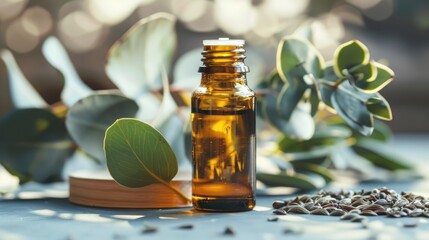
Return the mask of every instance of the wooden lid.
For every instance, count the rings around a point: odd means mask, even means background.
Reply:
[[[167,187],[161,184],[154,184],[140,188],[127,188],[115,182],[107,171],[81,171],[71,174],[69,178],[69,199],[72,203],[95,207],[122,208],[171,208],[188,207],[192,205]],[[182,175],[182,179],[172,180],[172,184],[190,197],[191,195],[191,180],[184,180]]]

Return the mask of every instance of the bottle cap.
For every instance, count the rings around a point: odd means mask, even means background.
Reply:
[[[219,39],[207,40],[203,40],[203,45],[206,46],[242,46],[245,44],[245,40],[239,39],[220,38]]]

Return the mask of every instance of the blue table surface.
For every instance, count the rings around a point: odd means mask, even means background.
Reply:
[[[160,239],[223,239],[227,238],[244,239],[278,239],[282,238],[313,239],[429,239],[429,218],[389,218],[381,216],[369,217],[369,223],[365,229],[361,224],[342,221],[337,217],[306,215],[292,215],[280,216],[278,222],[269,222],[266,218],[273,217],[271,205],[274,200],[294,197],[294,195],[258,196],[257,205],[253,211],[233,213],[208,213],[195,211],[191,208],[153,210],[92,208],[71,204],[67,198],[68,192],[67,183],[60,183],[45,185],[31,183],[23,186],[14,196],[0,200],[0,240],[7,239]],[[370,189],[383,186],[400,191],[408,191],[429,197],[429,174],[425,173],[429,164],[429,135],[398,135],[392,143],[394,152],[406,156],[425,177],[419,180],[403,182],[367,183],[350,186],[351,189]],[[141,232],[146,226],[156,227],[158,231],[151,233]],[[234,230],[235,235],[223,235],[226,226]],[[416,223],[417,227],[407,228],[403,227],[404,223]],[[193,229],[181,229],[180,226],[191,224]],[[338,190],[338,185],[333,184],[328,188]],[[286,228],[293,232],[285,233]]]

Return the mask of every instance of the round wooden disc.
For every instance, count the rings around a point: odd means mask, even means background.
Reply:
[[[69,180],[69,200],[74,203],[82,205],[97,207],[120,208],[171,208],[188,207],[192,205],[167,187],[159,183],[140,188],[127,188],[115,182],[107,171],[80,171],[70,175]],[[171,183],[177,188],[184,192],[187,196],[191,197],[191,181],[187,180],[173,180]]]

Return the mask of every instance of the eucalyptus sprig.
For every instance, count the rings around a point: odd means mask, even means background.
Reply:
[[[384,87],[393,80],[394,74],[392,70],[386,66],[371,60],[369,50],[364,44],[357,40],[350,41],[339,46],[335,51],[333,61],[327,64],[319,52],[309,41],[293,36],[287,36],[280,41],[277,51],[277,65],[273,73],[259,85],[259,91],[264,93],[258,100],[258,115],[269,122],[281,132],[278,144],[278,149],[294,170],[291,175],[284,171],[274,174],[258,172],[258,179],[269,185],[296,187],[297,182],[307,181],[301,188],[316,188],[327,183],[333,179],[329,169],[349,169],[360,172],[363,180],[380,168],[393,172],[412,169],[404,160],[389,153],[382,144],[392,137],[389,128],[380,122],[375,122],[373,117],[385,120],[392,120],[392,113],[388,103],[379,92]]]

